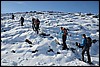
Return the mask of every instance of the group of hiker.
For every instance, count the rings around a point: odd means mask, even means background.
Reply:
[[[39,32],[39,30],[40,20],[37,18],[32,18],[32,27],[33,31],[36,31],[38,35]],[[23,25],[24,21],[24,17],[21,17],[20,20],[21,26],[25,26]],[[14,15],[12,13],[12,19],[14,19]]]
[[[84,34],[82,34],[82,43],[81,44],[77,42],[76,41],[76,46],[80,48],[82,48],[82,59],[80,60],[84,61],[84,57],[85,51],[87,53],[88,61],[86,62],[91,63],[91,60],[89,51],[92,43],[92,39],[90,37],[86,37],[86,35]],[[70,30],[62,27],[61,28],[61,32],[60,32],[62,35],[62,43],[63,41],[62,45],[62,47],[63,45],[62,50],[69,49],[66,44],[66,39],[68,35],[68,32],[66,31]]]
[[[82,42],[81,44],[77,42],[76,41],[76,46],[80,48],[82,48],[82,61],[84,61],[84,56],[85,52],[87,52],[88,60],[89,64],[91,62],[90,53],[89,54],[90,45],[92,44],[91,39],[90,37],[86,37],[86,35],[84,34],[81,36],[83,37]],[[62,50],[66,50],[67,49],[68,50],[69,49],[67,45],[66,44],[66,37],[67,39],[69,29],[67,27],[67,29],[63,27],[59,27],[61,28],[61,32],[60,33],[62,37],[62,43],[63,41],[62,46]],[[39,32],[39,29],[40,21],[37,17],[37,19],[32,17],[32,27],[33,31],[36,31],[38,35]],[[24,20],[24,18],[22,17],[20,18],[21,26],[23,26]],[[12,15],[12,19],[14,19],[14,15]]]
[[[32,27],[33,31],[36,31],[38,35],[39,31],[40,20],[37,18],[38,19],[32,18]]]

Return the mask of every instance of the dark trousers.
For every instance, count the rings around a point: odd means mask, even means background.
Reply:
[[[39,24],[36,24],[35,27],[35,29],[38,35],[39,32],[38,29],[39,31]]]
[[[63,42],[62,46],[63,44],[63,49],[67,49],[66,40],[66,35],[62,35],[62,40]]]
[[[88,48],[84,47],[82,50],[82,59],[84,62],[84,57],[85,51],[86,51],[88,59],[88,62],[91,62],[90,54],[89,53],[89,49],[91,48],[87,47]]]
[[[11,18],[14,19],[14,17]]]
[[[32,24],[32,28],[34,32],[35,29],[35,24]]]
[[[23,26],[23,22],[25,21],[21,21],[21,26]]]

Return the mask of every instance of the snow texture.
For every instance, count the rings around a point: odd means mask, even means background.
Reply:
[[[23,13],[14,13],[15,17],[14,19],[11,19],[11,15],[10,13],[6,14],[1,14],[1,52],[1,66],[91,66],[89,64],[79,60],[78,57],[82,58],[81,57],[81,53],[82,49],[75,46],[75,42],[77,42],[81,43],[82,38],[81,35],[84,34],[85,34],[93,39],[99,40],[99,21],[98,19],[100,18],[93,18],[94,15],[89,16],[84,13],[62,13],[56,12],[52,13],[48,12],[40,12],[44,14],[38,14],[34,12]],[[68,34],[68,36],[66,42],[67,46],[70,48],[72,47],[76,49],[77,54],[74,53],[70,50],[62,50],[62,45],[60,45],[55,42],[55,39],[58,39],[60,43],[62,43],[62,39],[60,33],[59,35],[60,29],[60,27],[64,27],[69,29]],[[92,61],[95,65],[93,66],[99,66],[99,41],[95,42],[97,43],[93,43],[90,49],[91,62]],[[32,17],[38,18],[40,21],[40,27],[39,34],[36,33],[32,28]],[[19,21],[21,16],[23,16],[25,20],[24,22],[24,26],[21,26],[20,21]],[[43,32],[47,34],[50,34],[50,36],[45,36],[45,37],[38,35]],[[25,39],[29,39],[32,43],[32,44],[25,42]],[[85,53],[85,59],[87,62],[87,56]]]

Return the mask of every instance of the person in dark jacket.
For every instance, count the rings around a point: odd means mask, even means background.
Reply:
[[[32,26],[33,32],[35,29],[35,23],[34,25],[35,18],[32,18]]]
[[[12,13],[12,19],[14,19],[14,15]]]
[[[84,47],[82,53],[82,59],[84,62],[84,57],[85,51],[87,53],[88,61],[86,62],[91,63],[90,53],[89,52],[91,44],[92,44],[91,39],[90,37],[87,37],[87,43]]]
[[[22,17],[20,18],[21,24],[21,26],[23,26],[24,20],[24,18]]]
[[[67,29],[66,29],[62,27],[61,28],[61,32],[60,33],[62,34],[62,38],[63,44],[62,43],[63,47],[62,49],[64,50],[69,48],[67,46],[66,44],[66,40],[68,33],[67,34]]]
[[[78,43],[76,43],[76,47],[77,46],[80,48],[82,48],[82,61],[84,61],[84,57],[85,51],[87,53],[88,61],[88,63],[91,63],[91,60],[89,52],[90,46],[88,46],[92,44],[92,42],[89,42],[92,40],[88,37],[87,39],[85,34],[82,35],[82,36],[83,37],[82,42],[82,44]]]
[[[39,32],[38,33],[40,22],[38,18],[34,21],[35,27],[36,32],[37,30],[37,35]]]

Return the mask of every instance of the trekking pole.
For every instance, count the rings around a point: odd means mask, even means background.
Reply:
[[[58,38],[57,33],[55,35],[56,38]]]

